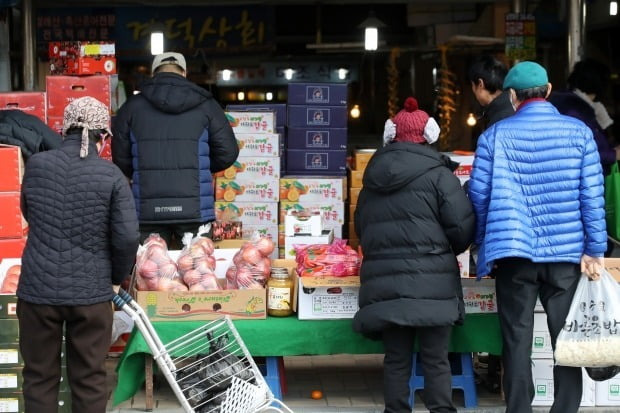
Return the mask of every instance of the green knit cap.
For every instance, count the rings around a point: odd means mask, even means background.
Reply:
[[[546,85],[548,82],[548,78],[546,70],[538,63],[530,61],[523,61],[512,67],[506,76],[503,85],[503,89],[507,89],[511,88],[517,90],[527,89]]]

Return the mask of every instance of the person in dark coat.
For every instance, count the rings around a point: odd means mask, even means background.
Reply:
[[[180,53],[168,52],[155,56],[152,66],[154,76],[140,87],[140,93],[131,97],[119,110],[113,125],[112,159],[131,181],[139,218],[142,242],[151,233],[159,233],[169,244],[174,236],[177,241],[181,240],[185,232],[196,233],[200,226],[215,220],[212,174],[224,170],[233,164],[239,152],[235,136],[222,108],[209,92],[186,79],[186,60]]]
[[[84,97],[69,103],[64,112],[65,138],[61,148],[34,154],[26,165],[22,186],[21,210],[29,225],[28,239],[23,253],[21,273],[17,290],[20,351],[24,361],[23,376],[23,394],[26,412],[56,412],[61,373],[61,346],[65,337],[67,370],[72,400],[71,410],[75,413],[105,413],[108,398],[105,363],[112,335],[113,312],[110,301],[115,295],[114,289],[130,274],[135,259],[139,235],[134,201],[127,180],[117,166],[97,156],[97,147],[109,126],[109,109],[93,97]]]
[[[608,68],[603,64],[593,59],[587,59],[576,63],[567,80],[569,89],[551,93],[549,100],[562,114],[577,118],[586,124],[591,130],[597,146],[604,175],[609,174],[611,166],[620,158],[620,149],[612,147],[605,131],[614,123],[600,100],[609,84],[610,73]]]
[[[437,139],[439,132],[435,122],[423,111],[418,109],[416,100],[410,97],[405,102],[405,108],[394,117],[395,135],[394,140],[376,152],[364,173],[363,184],[355,214],[355,229],[360,238],[363,256],[360,272],[361,282],[358,312],[354,315],[353,328],[367,337],[382,340],[385,348],[384,371],[385,413],[410,413],[412,409],[409,399],[409,381],[413,364],[414,339],[418,337],[425,378],[424,403],[431,412],[456,412],[451,399],[451,371],[448,356],[448,351],[452,326],[464,320],[464,309],[459,268],[456,255],[465,251],[473,239],[475,222],[472,207],[453,170],[458,165],[428,145]]]
[[[498,121],[510,116],[515,112],[510,101],[508,92],[504,92],[502,87],[504,79],[508,71],[507,67],[500,61],[491,55],[481,55],[475,59],[468,71],[468,78],[471,84],[473,93],[478,103],[482,106],[483,110],[482,116],[484,121],[483,129],[488,128]]]
[[[20,146],[23,158],[27,162],[30,157],[36,153],[47,150],[60,148],[62,141],[62,137],[37,117],[16,109],[9,110],[0,110],[0,144]]]

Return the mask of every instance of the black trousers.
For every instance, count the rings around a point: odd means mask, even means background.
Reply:
[[[17,311],[19,322],[19,345],[25,365],[23,369],[23,393],[26,413],[58,413],[58,395],[61,376],[61,349],[64,325],[65,331],[67,371],[71,392],[73,413],[105,413],[108,396],[106,378],[105,359],[109,349],[112,331],[113,313],[110,302],[84,306],[62,306],[40,305],[18,300]]]
[[[531,369],[531,351],[533,335],[534,309],[538,295],[546,313],[553,349],[555,349],[556,339],[563,327],[580,277],[580,268],[578,264],[564,263],[534,263],[527,259],[515,258],[496,260],[496,286],[500,324],[503,337],[504,389],[507,407],[505,413],[532,413],[531,403],[535,395]],[[554,402],[549,413],[574,413],[578,411],[582,395],[582,368],[555,366],[553,370],[554,386]]]
[[[425,382],[425,387],[423,391],[423,400],[426,407],[431,413],[438,413],[457,412],[452,403],[452,385],[451,369],[448,357],[448,352],[452,327],[448,326],[436,327],[422,327],[416,328],[395,326],[384,331],[382,337],[385,350],[384,369],[384,394],[385,408],[384,413],[411,413],[412,408],[409,402],[410,389],[409,382],[412,371],[415,338],[417,333]]]

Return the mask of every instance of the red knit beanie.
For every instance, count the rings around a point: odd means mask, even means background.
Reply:
[[[408,97],[404,103],[404,109],[398,112],[392,121],[396,126],[396,133],[394,141],[402,142],[425,143],[424,132],[427,123],[429,119],[429,115],[425,112],[418,109],[418,104],[416,99],[412,97]]]

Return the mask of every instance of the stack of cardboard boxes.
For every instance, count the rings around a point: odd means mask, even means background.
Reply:
[[[349,174],[349,192],[348,205],[349,203],[348,236],[349,244],[355,249],[357,249],[359,245],[359,237],[355,231],[355,224],[354,220],[358,197],[362,188],[362,181],[365,169],[370,159],[375,154],[375,149],[359,149],[354,152],[352,168]]]
[[[20,206],[21,186],[21,181],[24,170],[24,165],[20,148],[16,146],[0,145],[0,173],[3,177],[0,181],[0,259],[11,258],[20,258],[25,245],[28,227],[27,223],[22,215]]]
[[[288,87],[288,127],[286,141],[286,169],[288,175],[346,175],[347,135],[347,85],[332,83],[290,83]]]
[[[115,54],[115,43],[105,42],[59,41],[61,42],[49,42],[50,73],[53,75],[109,75],[117,73],[117,68]]]
[[[277,244],[272,258],[277,258],[279,181],[280,175],[280,152],[279,135],[275,133],[276,117],[275,112],[267,111],[252,112],[240,111],[226,113],[232,125],[240,150],[238,158],[230,168],[216,174],[215,189],[215,197],[216,219],[221,222],[241,221],[242,225],[242,238],[249,239],[256,233],[270,238]]]
[[[6,93],[0,93],[0,110],[20,110],[26,113],[36,116],[45,123],[47,118],[46,107],[46,92],[8,92]]]

